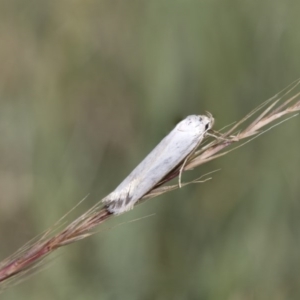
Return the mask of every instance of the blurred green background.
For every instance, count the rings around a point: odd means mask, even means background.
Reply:
[[[29,240],[49,227],[88,194],[88,198],[76,211],[75,215],[81,214],[116,187],[120,182],[180,119],[190,114],[202,114],[207,110],[215,116],[217,129],[240,119],[252,109],[300,76],[300,2],[296,0],[247,0],[241,1],[225,0],[181,1],[177,0],[121,1],[103,0],[69,1],[3,0],[0,5],[0,213],[0,259],[7,257]],[[220,168],[211,181],[198,185],[192,185],[149,201],[130,212],[99,226],[99,234],[58,251],[44,270],[1,294],[1,299],[150,299],[233,299],[300,299],[300,193],[299,176],[300,156],[299,117],[287,122],[235,152],[184,175],[184,181]],[[149,218],[135,220],[153,214]]]

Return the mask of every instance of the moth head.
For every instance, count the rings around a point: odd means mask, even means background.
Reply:
[[[204,126],[205,132],[209,131],[213,126],[215,121],[211,113],[207,112],[206,113],[207,115],[198,116],[201,118],[201,121]]]
[[[179,123],[177,125],[177,129],[178,131],[187,132],[193,132],[196,134],[202,133],[203,134],[207,132],[207,131],[211,129],[214,123],[214,119],[210,113],[207,113],[207,115],[191,115],[187,117]]]

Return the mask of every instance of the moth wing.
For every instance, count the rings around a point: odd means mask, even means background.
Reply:
[[[117,214],[131,209],[136,202],[140,199],[164,177],[191,153],[203,138],[203,134],[200,138],[198,134],[180,131],[175,127],[146,157],[121,183],[113,192],[103,199],[103,202],[108,203],[110,211]]]

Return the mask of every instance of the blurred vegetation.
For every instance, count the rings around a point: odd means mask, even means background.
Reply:
[[[88,199],[75,211],[78,215],[109,193],[179,120],[189,114],[199,114],[208,111],[215,116],[217,129],[242,118],[249,111],[300,76],[300,1],[267,0],[139,1],[109,1],[105,0],[67,1],[5,0],[0,3],[0,190],[0,258],[4,259],[29,240],[49,227],[89,193]],[[99,234],[62,250],[45,270],[2,294],[0,299],[205,299],[209,300],[222,299],[300,299],[300,190],[299,186],[300,144],[298,116],[235,152],[184,175],[184,180],[221,168],[211,181],[198,185],[193,185],[147,202],[131,212],[114,219],[100,228]],[[154,216],[131,223],[126,222],[154,213]]]

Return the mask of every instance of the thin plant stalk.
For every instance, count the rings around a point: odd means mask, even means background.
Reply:
[[[290,96],[296,87],[300,84],[300,80],[297,80],[278,94],[261,104],[251,112],[225,132],[220,134],[220,137],[207,144],[202,145],[189,159],[186,163],[183,171],[190,170],[210,161],[225,155],[234,150],[251,141],[268,130],[295,116],[300,109],[300,92]],[[59,231],[56,226],[62,223],[59,222],[36,240],[28,243],[17,252],[0,263],[0,287],[7,287],[11,281],[24,278],[24,275],[34,272],[44,259],[59,248],[86,238],[95,233],[95,227],[115,216],[106,210],[101,201],[99,202],[82,215]],[[139,203],[143,202],[160,195],[178,188],[178,184],[172,185],[163,185],[171,180],[178,177],[181,166],[178,166],[140,200]],[[251,118],[255,118],[248,126],[244,125]],[[197,179],[181,186],[191,183],[200,182]],[[233,144],[237,144],[237,146],[224,150]],[[276,120],[278,123],[272,125]],[[289,115],[286,119],[282,118]]]

